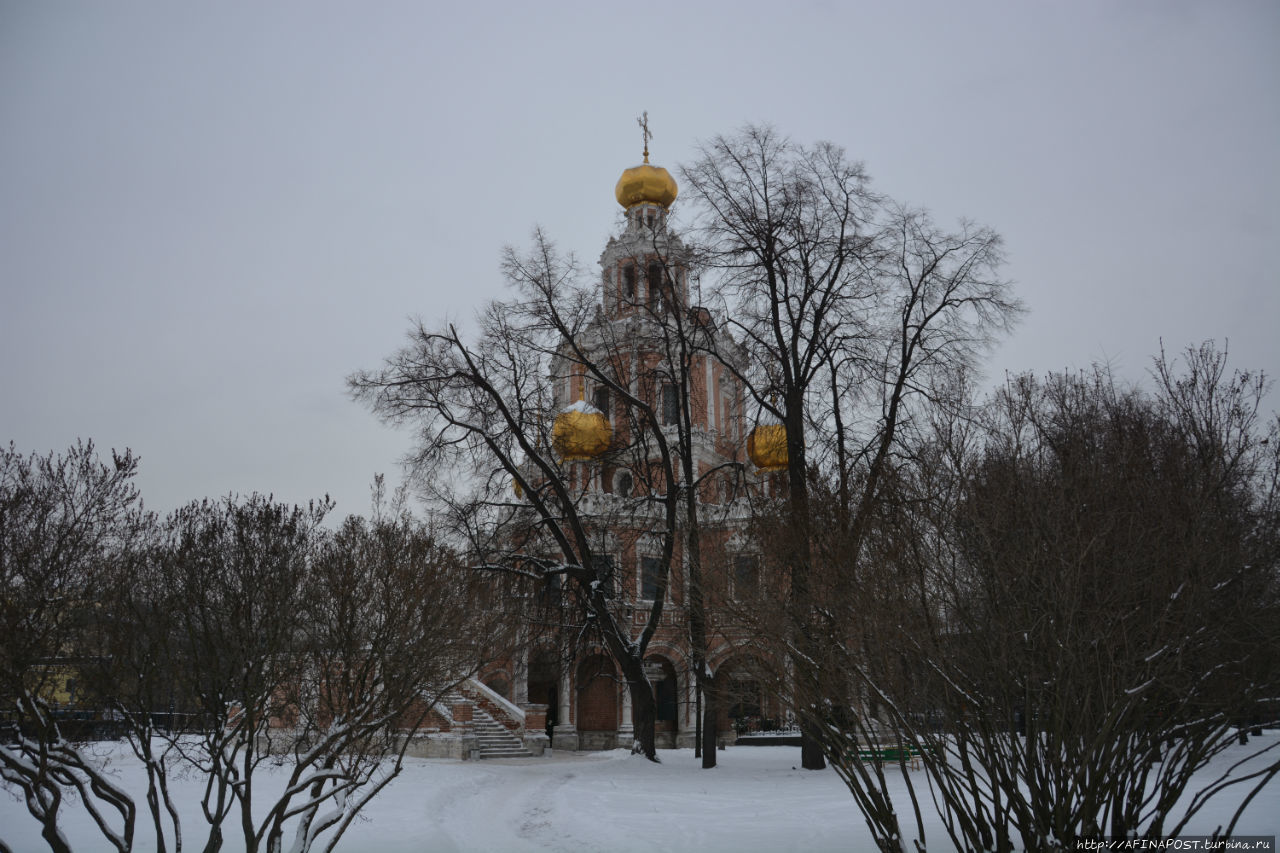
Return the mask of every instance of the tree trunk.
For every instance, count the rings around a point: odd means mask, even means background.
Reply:
[[[714,678],[708,678],[703,681],[703,713],[701,729],[702,745],[702,767],[707,770],[716,766],[717,740],[718,732],[717,717],[718,711],[717,692]]]
[[[204,848],[204,853],[217,853],[222,849],[223,843],[223,835],[220,821],[219,823],[212,826]]]
[[[703,589],[699,522],[696,504],[696,489],[689,487],[686,493],[686,556],[689,579],[689,625],[691,653],[695,676],[701,693],[707,695],[708,699],[703,708],[704,715],[708,706],[713,704],[710,700],[711,683],[712,679],[708,678],[705,599]],[[717,758],[714,746],[715,725],[713,717],[709,727],[704,719],[701,726],[700,756],[704,770],[715,767]],[[692,482],[692,461],[686,454],[685,461],[685,472],[686,482]],[[712,748],[706,749],[709,729]]]
[[[802,724],[801,733],[802,765],[803,769],[825,769],[825,758],[821,744],[812,733],[810,724]]]
[[[657,762],[655,734],[656,704],[651,686],[641,671],[640,678],[635,678],[628,674],[627,680],[632,702],[632,720],[634,731],[634,741],[633,752],[641,753],[652,761]],[[624,665],[624,669],[631,668]]]
[[[701,758],[702,751],[703,731],[703,691],[700,684],[696,688],[695,711],[695,731],[694,754],[695,758]]]
[[[53,803],[46,809],[42,815],[35,815],[42,821],[42,830],[41,835],[49,845],[51,850],[55,853],[71,853],[71,849],[58,826],[58,810],[61,800],[61,793],[52,786],[48,786],[46,790],[51,791]],[[33,788],[40,787],[38,782]]]
[[[808,661],[818,660],[817,644],[813,634],[809,577],[812,560],[810,537],[810,509],[805,455],[802,389],[794,388],[788,391],[786,398],[786,431],[788,446],[788,500],[791,529],[788,534],[791,550],[792,581],[791,594],[798,631],[797,644]],[[824,769],[826,765],[822,748],[815,730],[816,722],[807,708],[820,702],[818,675],[806,661],[796,661],[793,689],[801,726],[802,744],[802,768],[807,769]]]

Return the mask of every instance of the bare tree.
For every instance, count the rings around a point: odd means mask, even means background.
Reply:
[[[1015,379],[968,422],[941,418],[908,463],[892,468],[887,495],[865,533],[860,583],[827,599],[846,631],[827,663],[857,689],[862,711],[831,731],[839,765],[883,849],[901,849],[903,835],[882,774],[914,755],[928,771],[929,787],[952,843],[963,849],[1068,848],[1077,837],[1178,834],[1208,799],[1230,789],[1241,791],[1237,813],[1280,768],[1276,758],[1241,769],[1261,751],[1243,755],[1227,773],[1198,790],[1189,789],[1194,775],[1235,741],[1237,726],[1263,711],[1279,641],[1274,451],[1256,416],[1265,383],[1256,375],[1225,373],[1225,359],[1211,348],[1190,351],[1185,373],[1159,359],[1157,393],[1118,390],[1108,374]],[[920,844],[925,843],[920,800],[903,766]],[[867,749],[868,742],[893,745],[894,749]]]
[[[872,200],[860,165],[847,162],[839,148],[823,145],[811,150],[798,146],[766,127],[748,127],[736,138],[717,137],[703,148],[700,159],[682,172],[704,214],[700,231],[709,266],[725,271],[722,286],[728,302],[727,318],[743,339],[752,358],[751,369],[741,374],[761,408],[778,418],[786,427],[788,500],[790,595],[797,629],[796,705],[807,708],[820,696],[817,673],[803,663],[812,659],[816,642],[808,620],[810,570],[808,484],[805,439],[808,395],[832,349],[832,341],[853,317],[847,302],[858,297],[862,267],[860,231]],[[804,726],[803,767],[814,769],[826,766],[811,725]]]
[[[662,423],[657,376],[643,360],[636,316],[616,327],[602,321],[595,290],[576,283],[576,270],[539,231],[530,254],[507,253],[503,269],[516,295],[509,301],[492,303],[482,311],[475,340],[466,339],[453,325],[436,333],[419,324],[405,347],[380,370],[359,372],[349,380],[354,393],[388,421],[415,425],[419,436],[413,466],[423,487],[450,509],[456,529],[465,535],[479,565],[497,576],[520,577],[538,587],[552,585],[575,604],[562,628],[584,638],[598,638],[621,669],[631,697],[637,747],[654,761],[654,691],[644,672],[644,657],[666,606],[677,532],[680,472]],[[615,568],[604,559],[598,537],[621,528],[656,541],[652,596],[644,625],[635,632],[616,589]],[[615,420],[608,456],[602,462],[576,459],[557,446],[554,428],[562,408],[585,395],[588,384],[607,393]],[[628,470],[634,479],[633,494],[605,501],[589,487],[600,475],[600,464]]]
[[[668,229],[665,216],[650,222],[637,216],[631,226],[647,244],[647,294],[637,289],[631,299],[622,294],[623,310],[636,312],[643,320],[624,329],[632,348],[651,357],[653,383],[664,395],[662,417],[665,429],[655,439],[664,443],[675,465],[675,493],[679,502],[678,530],[685,584],[685,624],[689,646],[689,668],[697,689],[698,704],[694,750],[706,769],[717,766],[717,696],[721,693],[709,662],[709,651],[717,629],[712,626],[714,614],[727,615],[724,598],[726,573],[723,547],[715,547],[738,521],[734,520],[733,496],[744,492],[737,411],[741,408],[741,388],[731,377],[723,377],[717,389],[706,367],[710,359],[734,364],[739,374],[745,367],[740,349],[707,307],[694,303],[695,293],[691,286],[693,255]],[[722,394],[730,403],[713,425],[711,413]],[[614,325],[609,344],[615,347],[623,344]],[[709,531],[712,542],[704,541]]]
[[[193,503],[162,521],[141,514],[132,480],[138,461],[127,452],[102,465],[89,443],[60,455],[22,457],[11,446],[0,459],[0,566],[5,582],[0,689],[13,706],[11,739],[0,745],[0,778],[21,793],[52,850],[70,849],[61,829],[67,809],[81,803],[112,849],[133,849],[140,803],[68,728],[57,699],[104,711],[126,736],[147,774],[146,807],[158,850],[181,850],[188,839],[168,787],[176,773],[204,777],[205,850],[221,849],[229,825],[237,826],[247,850],[281,851],[290,833],[294,851],[331,850],[361,809],[400,772],[407,749],[439,697],[505,650],[512,615],[498,605],[476,612],[480,581],[397,501],[387,508],[379,498],[372,521],[352,516],[332,534],[319,526],[330,504],[288,507],[261,496]],[[263,762],[284,778],[283,790],[260,794]]]
[[[804,722],[803,764],[807,769],[824,766],[817,730],[826,724],[807,712],[829,706],[817,663],[824,642],[814,613],[819,604],[810,588],[813,565],[810,499],[811,465],[831,471],[842,511],[831,520],[849,533],[844,544],[858,552],[863,533],[881,498],[883,477],[899,445],[899,431],[916,414],[912,401],[935,405],[950,379],[981,352],[993,334],[1006,330],[1020,308],[995,273],[1000,263],[999,238],[990,230],[964,225],[958,233],[942,232],[922,212],[905,209],[869,192],[862,165],[847,160],[842,149],[826,143],[805,148],[764,127],[748,127],[734,138],[717,137],[704,147],[699,161],[682,172],[701,211],[700,232],[708,266],[719,271],[726,316],[750,356],[742,375],[760,408],[785,424],[787,445],[786,535],[777,538],[791,549],[783,560],[790,577],[795,704]]]
[[[168,785],[182,762],[175,745],[180,737],[199,732],[203,721],[182,686],[188,682],[179,634],[185,610],[160,568],[164,563],[164,524],[149,514],[134,535],[129,550],[116,556],[109,569],[110,582],[101,591],[93,627],[94,665],[81,671],[95,701],[120,723],[122,731],[147,777],[145,800],[157,851],[182,850],[182,824]]]
[[[309,577],[296,641],[306,670],[298,683],[289,685],[284,747],[291,758],[283,794],[267,801],[267,809],[256,816],[255,838],[269,851],[284,850],[284,835],[293,832],[292,850],[332,850],[363,807],[401,772],[406,750],[440,698],[509,647],[510,618],[500,605],[474,612],[481,581],[424,525],[402,510],[368,520],[353,516],[322,542]]]
[[[203,806],[210,828],[206,850],[220,845],[224,820],[236,818],[247,849],[282,850],[286,831],[294,835],[291,850],[332,849],[363,806],[399,773],[409,740],[441,695],[475,672],[488,658],[485,648],[500,637],[496,615],[472,614],[466,609],[475,591],[472,579],[422,525],[401,512],[369,521],[352,516],[332,535],[316,528],[329,506],[286,507],[255,496],[244,501],[196,504],[177,514],[166,575],[183,614],[179,648],[189,676],[188,689],[205,722],[197,748],[178,741],[184,756],[209,777]],[[255,790],[260,766],[287,755],[285,787],[262,798]]]
[[[306,674],[301,656],[296,653],[294,618],[304,611],[304,594],[319,523],[330,507],[327,502],[305,508],[284,506],[256,494],[242,501],[231,498],[193,503],[174,513],[166,523],[157,571],[181,613],[175,646],[184,677],[181,692],[191,697],[200,725],[196,742],[180,741],[183,758],[208,779],[201,805],[209,828],[203,849],[211,851],[221,847],[228,823],[238,827],[247,849],[258,850],[259,838],[253,818],[256,772],[267,757],[272,720],[284,715],[289,704],[288,690]]]
[[[31,815],[42,824],[42,835],[54,851],[70,850],[59,824],[65,809],[78,800],[112,848],[124,851],[132,845],[137,810],[128,794],[83,751],[72,733],[65,733],[55,697],[61,689],[70,692],[81,667],[93,663],[89,645],[96,601],[109,586],[111,562],[122,552],[139,520],[139,496],[131,481],[137,470],[137,457],[113,452],[110,464],[100,462],[91,442],[77,444],[63,454],[23,456],[11,445],[0,453],[0,580],[5,591],[0,598],[0,694],[15,712],[12,742],[0,743],[0,778],[20,792]]]

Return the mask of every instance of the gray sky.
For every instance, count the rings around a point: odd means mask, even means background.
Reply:
[[[344,376],[377,364],[403,341],[410,316],[464,318],[502,290],[498,262],[504,244],[525,245],[535,223],[592,266],[619,219],[613,183],[641,154],[635,115],[650,111],[653,162],[675,170],[700,140],[760,120],[801,141],[833,140],[866,164],[877,190],[930,209],[943,224],[965,216],[1001,231],[1028,318],[987,363],[990,376],[1111,362],[1122,375],[1140,379],[1157,349],[1228,338],[1235,365],[1280,371],[1280,273],[1280,3],[1254,2],[673,3],[39,2],[0,1],[0,435],[25,451],[64,448],[80,436],[142,455],[141,489],[149,506],[165,512],[193,498],[259,490],[293,502],[332,493],[340,514],[366,511],[373,473],[397,474],[411,436],[383,426],[345,395]]]

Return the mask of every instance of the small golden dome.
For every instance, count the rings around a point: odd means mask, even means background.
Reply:
[[[608,450],[612,437],[611,427],[605,415],[591,405],[579,400],[564,409],[556,418],[552,432],[552,441],[555,451],[566,461],[582,461],[598,457]]]
[[[678,189],[676,182],[665,168],[649,165],[647,155],[643,164],[625,170],[616,185],[615,194],[619,204],[628,209],[639,204],[650,203],[659,205],[665,209],[671,205],[677,197]]]
[[[753,429],[747,438],[747,454],[758,469],[772,472],[784,470],[788,467],[789,458],[785,425],[780,424],[760,424]]]

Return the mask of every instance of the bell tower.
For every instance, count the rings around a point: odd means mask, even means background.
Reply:
[[[652,137],[646,114],[638,120],[643,134],[643,162],[624,170],[615,185],[615,198],[625,212],[621,230],[609,239],[600,256],[600,309],[593,326],[582,338],[595,357],[612,364],[617,378],[652,406],[660,428],[674,438],[683,407],[682,389],[686,394],[698,476],[730,459],[741,458],[745,441],[743,389],[733,370],[709,352],[720,352],[720,358],[736,358],[737,346],[706,309],[692,304],[689,277],[690,251],[667,220],[680,188],[666,168],[650,163],[649,142]],[[558,457],[573,464],[574,477],[617,495],[631,492],[622,462],[609,456],[632,440],[617,400],[607,387],[574,365],[568,354],[553,365],[559,411],[554,427],[553,440]],[[673,334],[698,342],[682,357],[670,349]],[[710,499],[723,499],[730,489],[717,487],[706,490]],[[676,357],[688,358],[686,365],[670,363]]]
[[[666,168],[649,164],[648,142],[652,138],[646,112],[639,121],[643,134],[643,163],[624,170],[615,187],[615,197],[626,212],[626,223],[622,233],[610,239],[601,257],[604,309],[610,319],[667,309],[670,303],[688,305],[686,250],[682,243],[667,227],[668,213],[678,194],[678,186]]]

